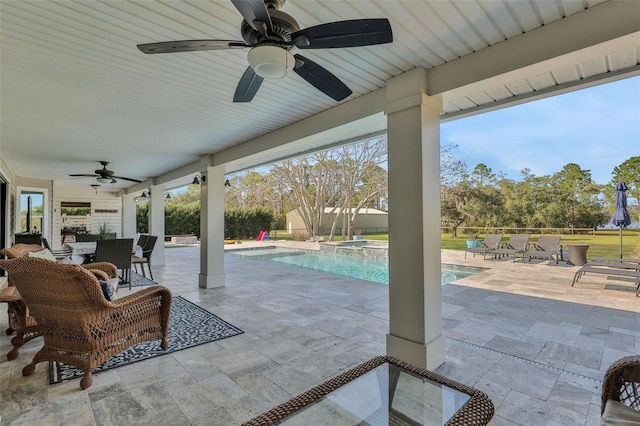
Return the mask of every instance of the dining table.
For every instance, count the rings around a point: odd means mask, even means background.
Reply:
[[[69,242],[64,244],[64,248],[71,252],[71,258],[73,262],[79,265],[85,263],[86,257],[95,254],[97,242],[93,241],[91,242]],[[132,255],[142,257],[143,253],[142,246],[134,244],[132,248]]]

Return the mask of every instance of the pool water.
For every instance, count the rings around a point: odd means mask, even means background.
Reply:
[[[239,250],[232,253],[258,260],[278,262],[282,263],[364,280],[385,284],[389,283],[388,262],[380,260],[357,257],[314,253],[316,252],[293,251],[278,249],[264,249],[260,250]],[[459,266],[461,265],[441,264],[441,283],[444,284],[482,272],[486,268]]]

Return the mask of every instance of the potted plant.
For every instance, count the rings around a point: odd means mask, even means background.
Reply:
[[[467,238],[466,244],[467,248],[471,248],[478,247],[481,245],[481,241],[478,240],[478,235],[479,235],[477,231],[471,231],[467,234],[468,236],[468,240]]]
[[[107,240],[112,233],[113,233],[113,229],[108,223],[104,222],[102,222],[97,229],[97,233],[100,239]]]
[[[361,234],[361,229],[357,228],[353,230],[353,240],[362,240],[363,238],[363,236]]]

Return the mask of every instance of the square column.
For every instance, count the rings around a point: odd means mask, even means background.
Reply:
[[[201,240],[199,288],[212,288],[225,286],[224,260],[224,169],[220,167],[214,167],[208,166],[204,175],[205,179],[201,184],[201,220],[200,224]]]
[[[440,164],[439,115],[442,108],[441,100],[426,96],[426,72],[422,69],[415,69],[389,81],[387,87],[387,103],[385,107],[388,126],[389,232],[389,273],[390,331],[387,337],[387,354],[432,371],[444,362],[445,342],[442,334],[441,307],[442,296],[441,285],[440,218]]]
[[[148,227],[149,231],[149,235],[153,235],[159,237],[153,250],[153,255],[151,258],[151,265],[165,265],[165,249],[164,245],[165,229],[165,208],[164,185],[154,185],[150,187],[151,193],[149,203],[149,223]]]
[[[136,227],[136,204],[134,198],[134,194],[126,194],[122,196],[122,211],[121,222],[122,238],[135,238],[137,232]]]

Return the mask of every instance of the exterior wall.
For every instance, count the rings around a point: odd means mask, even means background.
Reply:
[[[62,239],[61,231],[64,226],[73,226],[74,223],[65,219],[64,224],[61,212],[61,202],[91,202],[91,215],[87,220],[87,230],[91,233],[96,233],[99,226],[103,223],[107,223],[113,230],[116,234],[118,238],[122,237],[121,223],[122,207],[122,199],[112,194],[99,191],[97,195],[91,187],[86,190],[82,189],[73,190],[61,189],[54,191],[52,222],[53,234],[51,240],[50,239],[52,248],[56,249],[60,247]],[[101,210],[110,210],[115,212],[101,212]]]
[[[5,223],[6,235],[2,245],[3,249],[11,244],[10,236],[14,234],[16,225],[15,223],[16,211],[16,193],[15,176],[12,169],[6,160],[0,148],[0,176],[6,181],[7,187],[7,197],[6,210],[1,212],[0,213],[0,219]]]
[[[354,225],[354,229],[357,228],[361,229],[370,228],[388,228],[388,216],[387,212],[371,209],[369,209],[369,213],[360,212],[356,218]],[[303,221],[297,210],[294,210],[286,214],[286,228],[288,232],[302,232],[306,229]],[[323,221],[329,228],[337,214],[324,213]],[[342,228],[342,217],[340,217],[337,224],[337,228]]]

